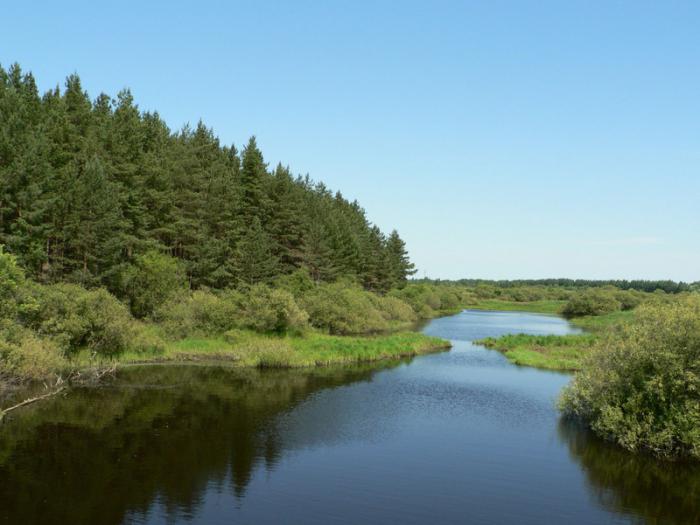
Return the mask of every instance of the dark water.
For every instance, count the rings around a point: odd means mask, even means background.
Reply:
[[[472,339],[512,332],[564,334],[571,329],[562,319],[529,314],[465,312],[457,316],[434,320],[423,331],[453,340],[454,350],[395,363],[301,371],[264,371],[172,366],[130,368],[105,388],[79,390],[17,412],[0,428],[0,522],[14,524],[223,523],[466,523],[489,524],[700,523],[700,470],[693,466],[664,464],[625,453],[598,441],[588,433],[559,421],[553,401],[571,376],[511,366],[499,353],[470,344]]]

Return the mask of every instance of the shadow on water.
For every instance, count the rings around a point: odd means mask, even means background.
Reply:
[[[159,500],[168,515],[193,516],[208,486],[230,486],[236,497],[242,497],[255,469],[260,465],[271,471],[284,452],[285,446],[271,421],[277,416],[292,409],[317,391],[370,380],[377,371],[399,365],[407,360],[372,365],[304,370],[249,370],[188,366],[136,367],[123,370],[113,382],[101,388],[75,389],[65,398],[55,398],[17,413],[0,428],[0,521],[7,523],[90,523],[111,524],[122,523],[128,515],[146,514],[154,499]]]
[[[696,464],[659,461],[649,456],[630,453],[602,440],[575,422],[561,419],[558,426],[558,436],[568,447],[572,459],[582,468],[590,493],[601,507],[616,514],[636,516],[641,523],[658,523],[683,525],[700,523],[700,466]]]
[[[476,339],[508,333],[571,333],[571,327],[562,319],[522,313],[470,312],[431,321],[423,332],[448,338],[455,344],[452,351],[411,359],[355,366],[296,370],[258,370],[196,366],[144,366],[127,368],[103,387],[78,389],[11,413],[0,429],[0,523],[30,524],[207,523],[277,523],[281,520],[298,523],[503,523],[522,524],[657,523],[681,524],[700,523],[700,465],[666,463],[620,450],[572,423],[558,420],[553,401],[570,376],[512,366],[501,354],[471,344]]]

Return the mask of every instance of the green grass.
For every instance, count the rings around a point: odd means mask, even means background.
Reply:
[[[537,336],[520,334],[514,335],[507,335],[497,338],[488,338],[475,342],[500,351],[514,364],[552,370],[575,371],[581,368],[583,358],[589,353],[598,340],[600,335],[615,327],[630,321],[634,314],[631,310],[598,316],[589,316],[568,320],[574,325],[588,332],[581,334]]]
[[[567,302],[556,300],[546,300],[521,302],[490,299],[488,300],[482,300],[466,306],[466,308],[478,310],[501,311],[524,311],[536,313],[554,314],[558,314],[563,306]]]
[[[514,335],[507,335],[497,338],[488,338],[475,342],[500,351],[514,364],[554,370],[573,371],[580,369],[582,360],[590,351],[598,338],[592,334],[579,334],[563,336],[550,335],[542,336],[518,334]]]
[[[634,311],[620,311],[608,314],[597,316],[588,316],[570,319],[570,323],[588,332],[595,333],[600,333],[615,327],[616,326],[631,321],[634,315]]]
[[[263,335],[245,331],[235,331],[224,337],[192,337],[168,343],[164,350],[142,353],[126,352],[110,360],[90,361],[86,354],[77,355],[77,363],[104,365],[110,364],[184,362],[219,362],[234,366],[269,368],[287,368],[321,366],[335,364],[365,362],[406,357],[450,348],[449,341],[414,332],[401,332],[363,337],[335,336],[312,332],[296,336]]]

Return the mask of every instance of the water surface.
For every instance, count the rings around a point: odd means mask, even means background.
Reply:
[[[700,472],[696,466],[665,464],[625,453],[596,439],[587,432],[560,422],[553,402],[570,375],[513,366],[499,353],[471,344],[471,340],[508,333],[563,334],[574,331],[563,319],[535,314],[467,311],[455,316],[434,320],[423,331],[452,340],[454,348],[449,352],[389,363],[298,371],[264,371],[185,366],[157,366],[126,368],[108,387],[82,389],[14,413],[0,429],[0,522],[22,524],[217,523],[482,523],[487,524],[696,523],[700,523]]]

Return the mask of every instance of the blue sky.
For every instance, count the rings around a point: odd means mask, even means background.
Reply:
[[[3,28],[0,34],[0,62],[4,67],[16,61],[35,74],[41,90],[62,84],[67,74],[78,72],[91,96],[129,86],[142,109],[157,110],[173,129],[203,119],[225,143],[242,144],[254,133],[269,163],[281,162],[361,201],[370,219],[386,231],[397,227],[423,277],[531,278],[544,277],[700,279],[700,2],[589,1],[377,2],[352,1],[236,2],[115,2],[110,5],[66,1],[58,2],[13,2],[3,7]]]

